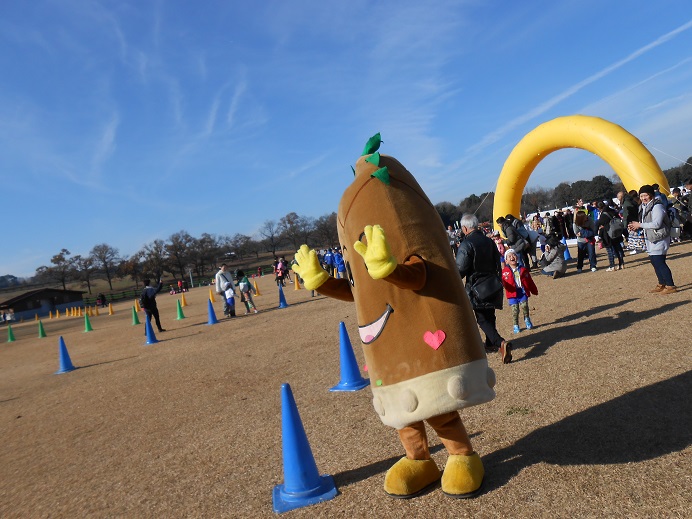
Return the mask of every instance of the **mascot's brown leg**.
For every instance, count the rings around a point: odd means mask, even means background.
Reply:
[[[397,431],[407,455],[401,459],[389,469],[385,477],[384,489],[386,493],[393,497],[400,498],[412,498],[440,479],[440,472],[435,462],[430,457],[424,422],[417,422]]]
[[[465,498],[472,497],[478,494],[484,477],[484,469],[479,456],[473,450],[467,433],[458,412],[453,412],[429,418],[428,422],[438,435],[450,455],[444,470],[441,483],[443,492],[455,498]]]

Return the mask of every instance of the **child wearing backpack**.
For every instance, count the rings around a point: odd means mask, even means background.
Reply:
[[[252,295],[254,288],[247,277],[242,270],[238,270],[236,274],[236,279],[241,296],[241,301],[245,304],[246,309],[245,316],[252,310],[255,314],[258,313]]]
[[[599,237],[608,254],[609,266],[606,270],[608,272],[624,269],[624,265],[623,234],[624,226],[618,214],[601,201],[597,204],[600,214],[595,226],[597,228]],[[614,266],[616,257],[618,261],[618,267]]]
[[[512,310],[513,322],[513,332],[518,334],[521,330],[519,324],[519,318],[520,308],[523,313],[526,329],[529,330],[533,328],[530,316],[528,301],[530,294],[538,295],[538,290],[527,268],[518,265],[518,258],[516,252],[512,249],[508,249],[505,253],[505,266],[502,271],[502,282],[508,302]]]

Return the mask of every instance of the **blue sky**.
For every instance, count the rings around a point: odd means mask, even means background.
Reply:
[[[0,275],[29,276],[62,248],[85,256],[94,245],[106,242],[128,256],[156,238],[166,239],[174,232],[253,235],[265,220],[277,220],[291,211],[314,218],[336,210],[340,196],[352,177],[351,169],[369,136],[380,130],[384,142],[380,152],[395,156],[415,174],[433,202],[459,202],[467,196],[493,190],[504,161],[518,141],[536,126],[553,118],[577,113],[602,117],[623,126],[646,144],[664,170],[692,156],[692,9],[688,1],[419,1],[399,0],[331,2],[284,1],[242,2],[32,0],[2,2],[0,6],[0,180],[4,218],[0,250]],[[557,183],[613,173],[605,162],[583,150],[561,150],[547,157],[535,170],[527,186],[554,187]]]

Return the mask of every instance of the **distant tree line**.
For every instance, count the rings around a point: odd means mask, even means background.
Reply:
[[[72,255],[70,251],[64,248],[50,259],[49,264],[38,267],[34,276],[29,280],[20,280],[11,275],[0,277],[0,288],[20,285],[22,281],[33,284],[44,283],[61,285],[64,290],[69,283],[80,282],[91,295],[93,280],[106,279],[112,291],[114,279],[130,278],[137,285],[147,277],[157,278],[167,273],[178,279],[185,279],[191,271],[197,278],[212,274],[223,260],[243,260],[252,256],[259,258],[260,253],[270,252],[274,255],[276,251],[285,248],[297,249],[301,244],[306,243],[314,247],[329,247],[337,244],[336,212],[317,218],[302,216],[292,212],[276,221],[272,220],[265,221],[255,237],[238,233],[233,236],[204,233],[199,237],[194,237],[184,230],[174,233],[165,240],[155,239],[130,256],[121,256],[118,249],[106,243],[95,245],[87,255]]]
[[[244,259],[264,253],[289,248],[296,250],[303,242],[313,247],[329,247],[338,244],[338,238],[335,212],[315,218],[291,212],[277,221],[267,220],[262,225],[255,236],[240,234],[218,236],[207,233],[195,238],[184,230],[174,233],[165,240],[158,238],[130,256],[121,256],[118,249],[105,243],[95,245],[86,256],[74,255],[64,248],[50,259],[49,264],[38,267],[34,276],[26,281],[11,275],[0,276],[0,289],[31,283],[43,283],[60,284],[65,290],[68,283],[79,282],[91,293],[92,282],[96,279],[106,279],[112,291],[112,280],[129,277],[137,285],[147,277],[157,278],[167,273],[182,280],[192,271],[198,278],[213,272],[224,259]],[[579,197],[586,201],[611,199],[624,187],[617,176],[598,175],[587,181],[562,182],[553,188],[529,188],[523,193],[521,208],[523,214],[539,211],[548,211],[574,204]],[[481,222],[491,221],[495,193],[487,192],[480,195],[471,194],[456,205],[449,202],[439,202],[435,207],[445,226],[458,221],[464,213],[475,213]],[[670,186],[677,186],[692,175],[692,156],[684,164],[664,171]]]
[[[573,182],[561,182],[552,189],[539,187],[526,189],[522,195],[521,214],[548,211],[572,205],[580,198],[586,202],[611,199],[615,197],[618,191],[625,189],[618,176],[614,174],[610,178],[604,175],[596,175],[590,180],[580,180]],[[479,196],[473,194],[465,198],[456,206],[449,202],[442,202],[435,205],[437,210],[446,226],[458,221],[464,213],[475,213],[481,222],[491,222],[494,199],[494,192],[483,193]],[[663,171],[671,187],[681,185],[685,179],[692,177],[692,156],[686,162],[678,166]]]

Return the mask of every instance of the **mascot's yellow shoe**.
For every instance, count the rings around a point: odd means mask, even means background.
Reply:
[[[482,461],[476,452],[469,456],[459,455],[450,455],[446,464],[441,483],[442,491],[447,495],[457,498],[468,498],[473,497],[479,493],[484,477],[484,470]]]
[[[410,498],[419,494],[431,485],[437,482],[440,477],[440,471],[436,464],[433,460],[412,460],[405,457],[401,459],[388,470],[385,478],[384,489],[386,493],[392,497],[399,498]]]

